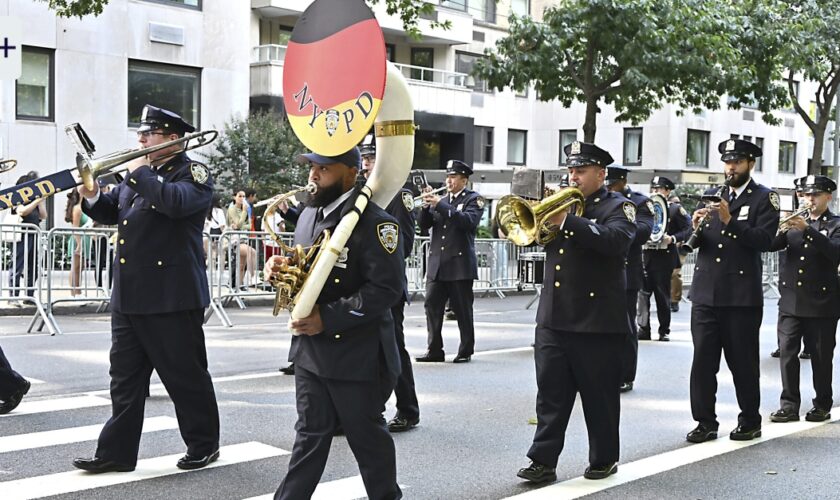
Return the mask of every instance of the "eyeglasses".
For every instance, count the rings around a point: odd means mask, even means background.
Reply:
[[[141,131],[143,132],[138,131],[137,133],[137,137],[140,138],[146,138],[153,135],[169,135],[163,132],[145,131]]]

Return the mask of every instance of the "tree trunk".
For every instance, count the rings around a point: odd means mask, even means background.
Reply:
[[[583,126],[584,136],[584,142],[591,143],[595,143],[596,127],[596,121],[598,110],[598,98],[588,94],[586,101],[585,121]]]
[[[824,147],[824,142],[827,125],[827,121],[820,120],[814,133],[814,145],[811,159],[808,170],[805,174],[812,175],[822,175],[822,167],[823,163],[822,159]]]

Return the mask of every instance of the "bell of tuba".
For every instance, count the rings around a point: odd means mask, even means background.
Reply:
[[[657,245],[658,245],[664,237],[666,233],[669,220],[668,203],[664,195],[658,193],[650,194],[650,200],[653,206],[653,229],[648,242]]]
[[[497,207],[496,217],[500,228],[507,238],[518,246],[528,246],[534,244],[544,245],[556,238],[557,232],[550,227],[549,219],[563,210],[574,209],[574,215],[581,216],[584,210],[585,198],[582,192],[576,187],[566,187],[547,197],[533,204],[517,195],[507,195],[501,198]]]

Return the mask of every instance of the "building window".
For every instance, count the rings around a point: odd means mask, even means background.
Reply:
[[[527,131],[522,130],[508,129],[508,145],[507,164],[512,165],[525,165],[526,161],[527,139]]]
[[[386,59],[391,62],[396,62],[396,48],[394,44],[387,44],[386,42]]]
[[[686,167],[695,167],[708,168],[709,138],[709,131],[693,130],[688,129],[687,138],[687,146]]]
[[[561,130],[559,133],[559,165],[565,165],[567,158],[564,151],[564,147],[569,144],[577,140],[577,130]]]
[[[467,11],[467,0],[441,0],[440,3],[441,6],[461,11]]]
[[[757,172],[761,172],[763,168],[763,156],[756,158],[754,170]],[[763,143],[764,139],[756,137],[754,144],[759,147],[763,152]]]
[[[23,47],[21,55],[22,69],[21,75],[16,84],[16,119],[54,121],[54,50],[29,47]]]
[[[293,28],[282,23],[276,20],[268,19],[261,19],[259,22],[259,35],[260,45],[280,45],[287,46],[291,36]]]
[[[496,13],[496,0],[469,0],[468,5],[469,13],[477,20],[490,23],[495,23]]]
[[[796,149],[796,142],[780,141],[779,148],[779,162],[778,173],[795,173]]]
[[[411,58],[410,65],[420,67],[418,68],[412,68],[410,78],[416,80],[429,81],[433,81],[433,73],[430,71],[425,71],[419,68],[433,68],[434,50],[433,48],[425,48],[411,47]]]
[[[462,73],[469,75],[466,79],[465,86],[475,91],[482,92],[489,92],[488,86],[486,81],[472,75],[472,72],[476,62],[483,56],[456,51],[455,72]]]
[[[637,166],[642,164],[642,150],[643,128],[625,128],[624,133],[623,148],[624,146],[623,165],[628,166]]]
[[[730,139],[735,140],[740,138],[739,134],[730,134]]]
[[[530,16],[530,0],[511,0],[511,13],[521,16]]]
[[[200,86],[201,70],[197,68],[151,63],[140,61],[129,61],[128,78],[128,123],[130,127],[138,126],[143,107],[148,104],[169,110],[180,115],[188,122],[200,129]]]
[[[474,133],[474,157],[476,162],[492,164],[493,162],[493,128],[491,127],[476,126]]]
[[[145,0],[146,2],[163,4],[189,8],[197,10],[201,10],[202,6],[202,0]]]

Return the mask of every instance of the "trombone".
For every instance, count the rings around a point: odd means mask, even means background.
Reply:
[[[288,192],[279,194],[267,199],[258,202],[254,204],[254,208],[256,208],[277,203],[284,201],[296,196],[304,191],[311,195],[315,194],[317,190],[317,186],[313,183],[309,183],[305,186],[293,186],[292,190]]]

